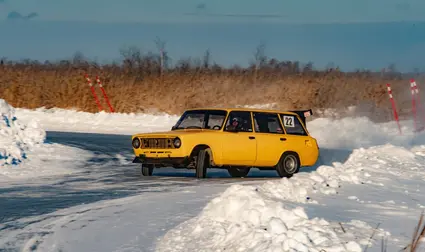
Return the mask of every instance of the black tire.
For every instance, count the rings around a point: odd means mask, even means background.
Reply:
[[[300,166],[300,160],[297,154],[292,152],[288,152],[290,153],[284,153],[280,159],[278,164],[277,165],[276,169],[279,176],[289,178],[293,176],[294,174],[299,172]]]
[[[152,165],[142,165],[141,170],[143,176],[152,176],[154,168],[154,166]]]
[[[230,167],[227,169],[229,174],[233,177],[246,177],[248,174],[250,170],[250,169],[248,166],[247,168],[243,167]]]
[[[196,178],[206,178],[207,170],[210,164],[210,158],[206,148],[202,150],[200,150],[197,156],[196,165]]]

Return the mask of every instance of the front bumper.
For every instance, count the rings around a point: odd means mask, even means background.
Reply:
[[[132,162],[135,163],[147,164],[166,165],[187,165],[191,162],[190,161],[189,157],[148,157],[143,154],[138,155],[140,156],[136,156]]]

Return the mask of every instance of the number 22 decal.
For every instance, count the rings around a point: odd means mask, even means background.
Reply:
[[[284,126],[287,127],[295,127],[294,124],[294,117],[292,116],[283,116]]]

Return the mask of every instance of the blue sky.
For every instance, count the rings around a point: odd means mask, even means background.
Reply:
[[[332,62],[346,69],[365,68],[380,69],[394,62],[400,69],[408,71],[416,67],[425,70],[422,54],[425,50],[425,0],[248,0],[74,0],[0,0],[0,29],[2,33],[2,46],[0,46],[0,58],[19,59],[28,58],[42,60],[53,60],[70,57],[75,51],[80,51],[90,58],[107,61],[120,59],[119,48],[136,45],[144,50],[156,50],[153,41],[157,36],[166,41],[170,55],[176,60],[181,57],[201,57],[206,49],[211,49],[214,60],[221,64],[246,64],[252,59],[255,48],[260,42],[265,42],[268,56],[288,60],[313,61],[316,66],[323,67]],[[18,19],[32,17],[29,22],[1,22],[9,16]],[[411,22],[378,24],[373,22],[389,22],[391,21],[409,21]],[[315,25],[294,25],[294,23],[306,23]],[[96,21],[94,22],[72,22],[74,21]]]
[[[268,17],[270,21],[277,22],[317,23],[340,22],[369,22],[378,21],[425,20],[423,13],[425,9],[425,0],[260,0],[146,0],[0,0],[0,15],[6,18],[11,11],[15,11],[25,15],[32,12],[37,12],[39,20],[46,20],[57,21],[61,20],[76,21],[121,22],[191,22],[195,20],[208,22],[213,21],[228,21],[259,20],[258,14],[263,17]],[[186,15],[197,13],[204,17]],[[243,15],[253,15],[248,17]]]

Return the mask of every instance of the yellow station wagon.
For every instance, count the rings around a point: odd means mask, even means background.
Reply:
[[[226,168],[232,177],[245,177],[253,166],[261,170],[276,170],[280,177],[290,177],[299,171],[301,166],[311,166],[315,164],[319,155],[319,149],[316,139],[310,136],[306,126],[306,117],[313,115],[311,110],[285,111],[266,110],[242,108],[227,109],[211,108],[187,109],[170,131],[164,132],[136,134],[132,136],[132,145],[135,156],[133,163],[142,163],[141,171],[144,176],[151,176],[154,168],[167,167],[195,169],[197,178],[206,178],[207,168]]]

